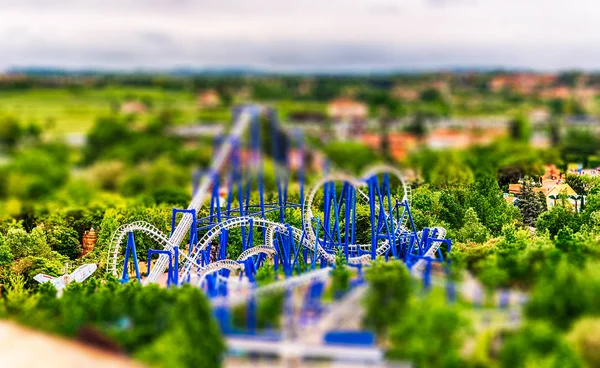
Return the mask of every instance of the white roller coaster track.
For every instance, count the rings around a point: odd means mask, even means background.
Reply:
[[[287,289],[292,289],[303,285],[307,285],[314,281],[325,281],[330,277],[331,267],[329,267],[296,276],[291,277],[281,281],[275,282],[265,286],[251,290],[247,293],[242,295],[240,294],[229,297],[219,297],[211,300],[211,305],[216,308],[219,307],[231,307],[245,303],[255,297]]]
[[[243,111],[233,128],[229,138],[222,143],[212,162],[209,173],[219,173],[223,168],[233,149],[235,140],[239,140],[250,124],[253,115],[258,111],[254,109],[250,111]],[[190,214],[184,214],[173,233],[165,244],[165,250],[171,251],[173,246],[180,245],[192,225],[193,219]],[[198,212],[204,203],[213,184],[213,176],[210,174],[202,178],[196,194],[187,208]],[[144,284],[157,282],[168,266],[168,256],[160,254],[159,258],[146,279]]]
[[[173,249],[174,245],[169,241],[168,237],[152,224],[144,221],[139,221],[124,225],[123,225],[113,234],[109,246],[106,267],[106,272],[118,278],[118,270],[117,268],[123,240],[128,233],[133,231],[140,232],[148,236],[156,243],[162,245],[164,249]],[[191,262],[191,259],[183,252],[179,252],[179,257]]]

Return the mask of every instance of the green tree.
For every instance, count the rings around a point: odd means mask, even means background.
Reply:
[[[529,323],[523,327],[517,332],[509,336],[506,340],[500,354],[500,366],[505,368],[528,367],[536,366],[547,367],[584,368],[582,362],[574,351],[569,346],[559,332],[551,326],[542,322],[536,323]]]
[[[547,267],[533,288],[529,301],[525,309],[527,317],[531,319],[546,320],[558,328],[567,330],[573,322],[583,315],[600,315],[600,274],[596,264],[589,264],[582,268],[580,265],[574,265],[564,260],[552,267]]]
[[[523,218],[523,224],[530,226],[534,226],[539,216],[543,210],[543,205],[538,197],[533,190],[533,185],[531,181],[527,177],[523,181],[517,204]]]
[[[392,261],[386,262],[382,259],[378,259],[366,270],[365,278],[368,283],[368,289],[364,301],[364,305],[366,310],[363,322],[367,327],[374,329],[378,336],[384,338],[387,334],[388,328],[405,315],[411,291],[411,277],[407,268],[401,261]]]
[[[431,184],[440,188],[447,188],[468,185],[474,181],[474,175],[471,169],[465,165],[457,152],[449,151],[443,158],[439,160],[431,170],[429,175]]]
[[[523,114],[519,114],[512,119],[509,124],[510,128],[510,135],[513,140],[518,141],[527,142],[531,139],[532,130],[531,125],[527,118]]]
[[[456,234],[456,240],[465,242],[466,241],[471,241],[479,243],[482,243],[486,241],[488,236],[488,231],[486,227],[480,222],[476,212],[473,208],[469,207],[466,211],[464,216],[463,223],[463,227],[458,230]]]
[[[119,119],[116,115],[99,117],[87,135],[86,145],[84,149],[84,161],[90,164],[106,154],[117,145],[128,141],[131,136],[131,133],[128,128],[126,121]]]
[[[386,353],[386,357],[393,360],[408,360],[417,367],[459,367],[464,365],[461,361],[459,352],[470,329],[468,321],[456,306],[446,304],[431,296],[410,304],[409,308],[405,308],[401,319],[392,323],[389,341],[390,347]]]
[[[8,246],[12,254],[16,258],[21,258],[31,254],[31,250],[33,247],[33,242],[30,235],[23,229],[10,229],[7,234],[5,240],[6,245]]]
[[[586,363],[588,367],[600,367],[600,318],[596,317],[587,317],[579,320],[574,324],[567,336],[567,340],[582,359]]]
[[[4,241],[4,237],[0,233],[0,267],[2,267],[7,266],[11,264],[13,260],[13,254],[12,254],[10,246]]]
[[[405,129],[408,132],[413,134],[421,139],[425,137],[427,133],[427,130],[425,114],[419,111],[414,115],[414,116],[411,122]]]
[[[67,180],[69,176],[69,172],[68,163],[62,152],[51,151],[53,149],[28,149],[18,153],[9,165],[8,190],[9,194],[25,200],[33,200],[42,198],[47,196],[64,184]]]
[[[177,292],[177,297],[168,314],[168,323],[170,327],[153,341],[149,346],[142,348],[134,355],[152,366],[163,367],[217,367],[221,366],[226,347],[221,337],[218,326],[212,316],[212,312],[206,298],[200,289],[186,285]]]
[[[589,161],[589,157],[598,151],[599,141],[596,135],[592,131],[581,129],[568,129],[564,138],[562,148],[562,152],[563,160],[567,162],[578,162],[587,167]]]
[[[76,259],[81,254],[82,248],[78,238],[79,236],[76,230],[63,226],[53,226],[48,230],[47,235],[48,243],[52,249],[60,254],[70,258],[71,259]]]
[[[553,238],[558,234],[561,229],[569,228],[573,230],[578,230],[578,223],[577,214],[572,210],[561,205],[556,205],[550,209],[550,211],[545,212],[540,215],[536,223],[536,229],[541,232],[548,231],[551,237]]]
[[[331,285],[334,295],[338,295],[345,292],[349,289],[350,285],[350,272],[347,268],[345,255],[341,252],[337,252],[335,260],[335,267],[331,273],[332,281],[332,285]]]
[[[4,145],[10,149],[14,148],[18,143],[24,134],[23,129],[20,124],[18,120],[13,116],[5,115],[0,115],[0,145]]]
[[[583,176],[570,174],[567,174],[566,181],[565,181],[577,194],[582,195],[586,195],[588,190],[587,183]]]

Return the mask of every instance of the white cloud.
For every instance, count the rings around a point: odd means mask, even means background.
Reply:
[[[0,6],[0,68],[16,65],[50,65],[74,67],[167,67],[177,65],[251,65],[284,69],[300,68],[385,67],[407,68],[456,66],[518,66],[551,69],[572,67],[597,68],[600,64],[600,53],[594,46],[600,44],[600,23],[594,18],[600,5],[591,0],[298,0],[177,0],[171,1],[149,0],[57,0],[50,2],[42,0],[5,0]]]

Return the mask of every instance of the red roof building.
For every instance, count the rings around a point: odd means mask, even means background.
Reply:
[[[328,115],[332,118],[336,120],[353,120],[357,119],[364,120],[368,117],[368,109],[367,105],[361,102],[357,101],[347,98],[339,98],[334,100],[329,103],[327,109]]]

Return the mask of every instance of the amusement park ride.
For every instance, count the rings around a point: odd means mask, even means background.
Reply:
[[[445,229],[440,227],[416,229],[410,210],[411,191],[396,168],[385,165],[374,166],[358,177],[338,172],[327,174],[305,190],[306,149],[301,134],[285,132],[279,125],[274,109],[251,105],[238,107],[234,111],[234,124],[230,135],[215,141],[212,165],[201,175],[194,175],[194,195],[188,209],[174,209],[172,215],[172,230],[168,236],[151,224],[140,221],[121,226],[114,234],[109,247],[106,271],[128,282],[132,268],[136,278],[145,284],[156,283],[167,273],[167,285],[176,286],[188,283],[203,288],[211,301],[223,329],[227,331],[228,313],[218,313],[239,304],[250,303],[261,295],[275,291],[288,291],[298,287],[327,282],[338,255],[342,253],[348,265],[360,271],[378,257],[403,260],[414,275],[428,283],[432,262],[440,262],[447,267],[446,258],[451,249],[451,241],[445,238]],[[143,280],[139,268],[134,233],[143,233],[161,248],[148,250],[148,274]],[[265,194],[264,155],[269,155],[275,167],[277,197],[269,203]],[[370,241],[359,245],[357,230],[357,207],[359,203],[369,208]],[[276,281],[258,288],[255,278],[259,267],[272,267]],[[241,253],[234,259],[228,259],[234,234],[241,239]],[[299,189],[299,200],[296,204],[288,200],[288,186],[293,178]],[[292,209],[302,212],[301,225],[293,226],[289,217]],[[290,163],[292,150],[300,156],[299,165],[292,171]],[[399,183],[401,190],[397,199],[391,182]],[[199,217],[203,205],[208,216]],[[245,292],[231,291],[244,287]],[[126,247],[121,248],[126,237]]]

